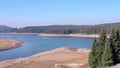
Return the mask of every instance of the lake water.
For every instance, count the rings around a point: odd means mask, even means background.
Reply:
[[[5,51],[1,51],[0,54],[0,60],[4,60],[18,58],[29,56],[33,55],[34,54],[50,50],[57,48],[66,46],[74,48],[91,48],[92,44],[94,39],[92,38],[83,38],[67,37],[47,37],[39,36],[36,34],[0,34],[0,38],[15,39],[20,40],[24,42],[22,45],[22,47],[17,48]]]

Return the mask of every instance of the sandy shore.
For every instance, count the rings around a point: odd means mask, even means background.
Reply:
[[[11,60],[1,61],[0,64],[0,68],[89,68],[88,61],[88,57],[90,50],[88,49],[76,49],[65,47],[61,48],[59,48],[49,51],[33,55],[33,56],[28,57],[24,58],[20,58]]]
[[[11,49],[16,48],[21,46],[22,42],[17,40],[5,39],[0,39],[0,51],[8,50]]]
[[[63,36],[68,37],[81,37],[92,38],[96,38],[94,37],[98,38],[99,36],[99,34],[39,34],[39,36],[44,36],[57,37],[55,36],[61,37],[65,37]]]
[[[40,34],[39,35],[39,36],[43,36],[54,37],[79,37],[92,38],[96,38],[94,37],[99,38],[99,34],[46,34],[42,33]],[[107,35],[107,37],[108,39],[110,35]]]
[[[39,33],[0,33],[1,34],[39,34],[37,35],[41,36],[54,37],[79,37],[92,38],[96,38],[94,37],[98,38],[99,36],[99,34],[51,34]],[[110,35],[107,35],[108,39]]]

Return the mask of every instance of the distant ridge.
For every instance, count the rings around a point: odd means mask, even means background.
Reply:
[[[0,25],[0,32],[8,32],[12,29],[14,28],[12,28],[4,25]]]
[[[120,22],[116,22],[115,23],[111,23],[99,24],[96,25],[102,25],[104,26],[107,25],[111,26],[110,25],[114,26],[119,25],[120,25]]]
[[[0,33],[4,33],[17,31],[17,28],[13,28],[5,25],[0,25]]]
[[[104,24],[92,25],[56,25],[42,26],[28,26],[23,28],[17,29],[19,28],[14,28],[2,25],[0,25],[0,33],[7,33],[11,32],[22,33],[43,33],[58,34],[69,34],[74,33],[89,34],[98,34],[99,33],[101,29],[106,29],[107,33],[110,33],[110,30],[113,28],[119,28],[120,30],[120,22],[115,22],[117,23],[108,23]]]

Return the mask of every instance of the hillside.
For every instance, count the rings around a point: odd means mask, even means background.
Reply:
[[[0,33],[13,32],[17,30],[17,28],[14,28],[3,25],[0,25]]]
[[[110,33],[110,30],[113,28],[120,28],[120,22],[116,23],[111,23],[105,24],[91,25],[58,25],[44,26],[28,26],[23,28],[17,29],[19,28],[13,28],[5,26],[0,26],[0,31],[1,33],[10,32],[25,33],[43,33],[58,34],[69,34],[74,33],[89,34],[98,34],[99,33],[101,29],[106,29],[107,33]]]

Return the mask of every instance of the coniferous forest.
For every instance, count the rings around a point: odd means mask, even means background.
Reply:
[[[43,26],[30,26],[19,28],[14,28],[6,26],[0,26],[0,33],[7,33],[11,32],[24,33],[41,33],[56,34],[72,34],[70,33],[74,34],[78,33],[83,34],[99,34],[102,28],[103,30],[103,27],[106,31],[106,33],[110,33],[110,30],[113,28],[119,28],[120,30],[120,22],[116,22],[118,23],[112,23],[104,24],[90,25],[57,25]]]
[[[118,29],[112,29],[110,35],[111,35],[110,38],[106,38],[106,31],[104,30],[101,31],[99,39],[96,39],[95,37],[91,51],[89,55],[89,64],[91,68],[98,68],[96,67],[102,68],[107,67],[120,63],[120,30]]]

